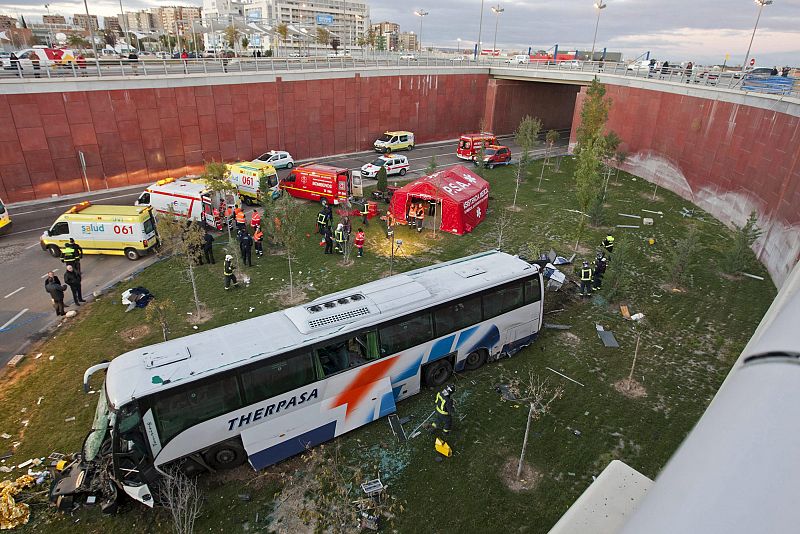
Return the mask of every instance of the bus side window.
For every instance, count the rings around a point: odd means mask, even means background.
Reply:
[[[267,360],[257,367],[241,372],[241,378],[246,404],[251,404],[299,388],[316,380],[316,373],[310,352],[272,360]]]
[[[481,296],[471,296],[456,302],[449,303],[435,310],[433,314],[436,338],[481,322],[482,318],[481,307]]]
[[[514,284],[495,290],[483,295],[483,306],[484,320],[506,313],[523,305],[523,287],[521,283],[514,283]]]
[[[433,335],[430,312],[425,311],[395,324],[386,326],[380,329],[380,343],[382,356],[398,353],[408,348],[427,342],[433,338]]]
[[[226,375],[216,376],[204,381],[199,381],[172,391],[167,391],[157,397],[152,406],[157,424],[162,445],[166,445],[168,441],[181,432],[195,425],[207,420],[232,411],[241,407],[241,401],[235,373]]]
[[[529,279],[524,282],[524,300],[525,304],[530,304],[541,300],[541,288],[539,278],[538,276],[533,278]]]
[[[350,340],[340,340],[317,349],[317,355],[322,366],[324,376],[327,377],[350,368],[351,362]]]

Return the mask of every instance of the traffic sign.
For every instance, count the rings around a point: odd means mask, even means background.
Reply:
[[[334,19],[333,15],[325,14],[323,15],[317,15],[316,18],[317,24],[322,25],[333,25],[334,21]]]
[[[755,65],[756,61],[755,58],[751,58],[749,64],[751,67]]]

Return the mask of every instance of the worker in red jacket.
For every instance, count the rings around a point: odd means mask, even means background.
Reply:
[[[365,234],[362,228],[359,228],[355,237],[355,241],[354,242],[358,250],[357,257],[363,257],[363,248],[365,240]]]
[[[261,217],[258,211],[254,210],[252,213],[250,224],[253,231],[257,230],[260,227]]]

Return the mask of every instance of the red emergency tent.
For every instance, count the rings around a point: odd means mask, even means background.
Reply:
[[[420,201],[428,202],[434,199],[440,212],[433,217],[426,208],[426,226],[430,226],[435,218],[440,223],[439,227],[442,231],[459,235],[471,232],[485,217],[489,199],[489,184],[479,176],[462,165],[455,165],[410,183],[399,189],[392,196],[390,209],[395,218],[401,222],[407,222],[406,215],[411,204]]]

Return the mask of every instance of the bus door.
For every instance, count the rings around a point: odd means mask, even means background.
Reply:
[[[363,425],[395,412],[396,408],[390,377],[386,376],[376,381],[342,391],[338,388],[325,387],[327,391],[337,391],[332,396],[305,408],[289,412],[264,424],[254,426],[241,433],[242,442],[247,453],[249,462],[255,470],[260,470]],[[353,373],[342,373],[327,380],[343,380],[352,381]]]

